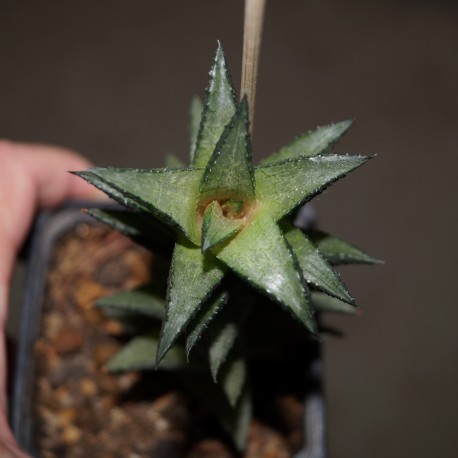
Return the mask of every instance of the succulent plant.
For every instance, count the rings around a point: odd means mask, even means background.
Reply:
[[[135,337],[109,364],[113,370],[181,364],[202,336],[207,336],[205,351],[213,379],[221,382],[230,404],[238,411],[238,443],[243,444],[249,411],[244,324],[250,314],[256,314],[259,326],[263,326],[262,310],[253,306],[261,295],[281,306],[302,327],[304,335],[318,335],[315,311],[326,310],[350,313],[355,310],[354,301],[332,265],[342,263],[376,263],[375,259],[350,244],[322,232],[301,229],[294,226],[294,218],[298,209],[334,182],[366,162],[368,157],[333,154],[330,149],[351,125],[350,121],[331,124],[303,134],[257,165],[253,165],[247,101],[237,102],[221,46],[218,46],[209,81],[204,106],[197,97],[192,101],[190,113],[191,120],[189,166],[183,166],[177,159],[169,158],[169,168],[156,169],[96,168],[76,173],[131,211],[89,210],[93,216],[171,259],[167,290],[156,283],[139,289],[101,300],[99,304],[127,322],[141,315],[141,325],[134,328],[145,334]],[[185,341],[177,339],[185,333]]]

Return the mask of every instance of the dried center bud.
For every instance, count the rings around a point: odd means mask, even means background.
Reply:
[[[253,205],[242,200],[232,199],[226,199],[216,200],[216,199],[200,206],[198,213],[198,220],[201,230],[201,243],[202,251],[204,252],[212,248],[216,248],[224,243],[227,243],[241,231],[246,224],[253,209]]]
[[[244,202],[240,200],[231,200],[233,199],[223,202],[219,202],[224,216],[229,219],[241,219],[245,216],[244,207]]]
[[[254,207],[254,203],[250,201],[246,201],[237,199],[218,198],[203,202],[198,206],[197,214],[198,220],[201,222],[204,215],[209,208],[217,205],[221,210],[222,215],[225,219],[246,221],[251,213],[251,212]]]

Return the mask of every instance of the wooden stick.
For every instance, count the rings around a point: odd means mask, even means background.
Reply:
[[[244,25],[243,48],[242,73],[241,86],[241,96],[247,96],[249,111],[249,116],[251,128],[251,132],[253,132],[253,127],[256,89],[259,61],[261,42],[263,23],[266,0],[245,0],[245,14]]]

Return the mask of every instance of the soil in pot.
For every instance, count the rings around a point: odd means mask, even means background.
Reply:
[[[101,226],[81,222],[68,234],[62,237],[55,248],[47,277],[40,336],[35,345],[36,362],[35,409],[36,448],[43,458],[84,457],[116,458],[165,457],[203,458],[208,457],[228,458],[238,456],[212,414],[212,407],[201,402],[182,380],[181,374],[163,371],[108,373],[104,365],[123,345],[123,330],[119,322],[109,319],[93,304],[98,298],[147,283],[154,277],[154,261],[153,256],[124,237]],[[280,458],[292,456],[303,444],[304,393],[300,392],[303,376],[288,364],[279,371],[271,368],[264,374],[259,370],[262,386],[255,398],[255,417],[250,427],[248,448],[244,456],[252,458],[270,457]]]

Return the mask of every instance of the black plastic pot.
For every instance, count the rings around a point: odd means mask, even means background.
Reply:
[[[80,212],[79,208],[92,206],[84,202],[74,202],[54,211],[44,212],[38,216],[28,252],[28,265],[15,362],[15,372],[12,382],[12,395],[10,413],[10,420],[14,435],[22,448],[34,457],[39,457],[34,444],[35,437],[33,404],[35,367],[34,344],[39,335],[46,276],[55,243],[64,235],[81,222],[93,222],[92,218]],[[322,391],[322,363],[318,343],[311,361],[307,366],[307,387],[305,417],[305,447],[294,458],[325,458],[325,412]],[[305,212],[299,225],[309,222],[310,214]]]

